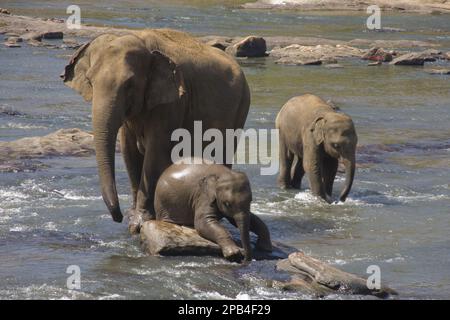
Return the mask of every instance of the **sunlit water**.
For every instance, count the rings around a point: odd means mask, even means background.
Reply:
[[[236,166],[249,174],[254,195],[252,210],[266,221],[274,240],[294,247],[350,272],[365,276],[367,267],[374,264],[381,267],[382,282],[398,290],[401,298],[450,298],[450,221],[449,217],[450,197],[450,77],[428,75],[421,68],[384,66],[372,68],[359,61],[343,61],[343,69],[280,66],[265,58],[240,60],[252,90],[252,104],[246,128],[273,128],[277,110],[292,96],[308,92],[330,99],[354,119],[359,137],[358,166],[354,187],[346,204],[324,205],[309,193],[306,180],[302,192],[278,190],[275,185],[276,176],[260,176],[258,166]],[[301,299],[312,297],[267,288],[265,279],[273,275],[274,262],[255,262],[244,268],[217,258],[182,257],[148,257],[140,251],[138,239],[129,237],[125,224],[113,223],[100,196],[95,160],[90,158],[54,158],[43,161],[49,168],[34,172],[0,173],[0,298],[80,298],[85,299],[156,298],[242,299],[248,298]],[[406,28],[404,33],[369,33],[364,30],[365,15],[361,14],[348,15],[324,13],[272,12],[241,10],[229,2],[225,5],[198,0],[187,6],[178,0],[162,5],[155,1],[118,1],[114,5],[99,0],[95,6],[79,0],[89,23],[109,24],[137,27],[173,27],[200,34],[244,35],[248,34],[314,36],[338,39],[368,38],[442,41],[448,51],[450,35],[449,16],[391,15],[384,17],[388,26]],[[0,114],[0,140],[8,140],[46,134],[61,128],[77,127],[90,131],[90,106],[76,93],[63,85],[58,77],[72,51],[52,50],[24,46],[19,49],[0,48],[0,108],[17,110],[23,114],[15,116]],[[20,13],[64,17],[66,3],[53,1],[14,1],[14,5],[7,1],[4,6]],[[122,208],[130,204],[127,175],[119,154],[117,160],[117,179]],[[72,264],[80,266],[82,291],[69,291],[66,287],[66,268]],[[344,179],[339,177],[335,189],[340,190]]]

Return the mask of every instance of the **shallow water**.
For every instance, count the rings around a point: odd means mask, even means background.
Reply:
[[[274,240],[295,247],[345,270],[364,276],[368,265],[380,265],[383,282],[398,290],[401,298],[450,298],[450,221],[448,215],[450,204],[450,125],[450,77],[426,74],[421,68],[383,66],[371,69],[359,61],[343,61],[343,69],[280,66],[265,58],[240,60],[252,90],[252,107],[246,124],[247,128],[273,128],[277,110],[292,96],[308,92],[330,99],[354,119],[359,137],[358,167],[355,184],[346,204],[324,205],[305,191],[281,191],[275,187],[275,176],[260,176],[258,166],[236,166],[250,176],[254,197],[253,210],[267,222]],[[244,268],[217,258],[175,258],[149,257],[142,254],[137,239],[128,237],[125,224],[113,223],[101,199],[94,158],[54,158],[43,161],[50,167],[36,172],[0,173],[0,299],[18,298],[91,299],[154,298],[240,299],[253,298],[285,299],[307,299],[312,297],[266,288],[265,278],[272,274],[273,262],[255,262]],[[181,1],[172,1],[161,4],[155,1],[119,1],[112,5],[107,1],[98,1],[95,6],[79,1],[89,23],[121,25],[136,27],[173,27],[200,34],[242,35],[246,34],[316,36],[338,39],[366,38],[441,41],[446,49],[450,48],[449,15],[430,16],[403,14],[382,16],[388,27],[406,28],[404,33],[369,33],[364,31],[365,14],[278,12],[240,10],[230,1],[224,5],[213,1],[195,1],[188,5]],[[7,140],[46,134],[61,128],[77,127],[90,131],[90,106],[76,93],[63,85],[58,77],[72,51],[29,47],[25,45],[20,49],[10,49],[0,45],[0,110],[11,109],[23,113],[15,116],[0,113],[0,140]],[[4,6],[18,13],[64,17],[66,2],[46,1],[6,1]],[[127,176],[121,158],[117,154],[117,179],[122,208],[130,204]],[[82,291],[69,291],[66,287],[66,268],[72,264],[80,266]],[[335,191],[340,190],[343,180],[340,176]],[[331,296],[342,300],[347,296]]]

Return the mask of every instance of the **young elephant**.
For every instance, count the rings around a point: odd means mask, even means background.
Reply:
[[[155,203],[156,219],[180,225],[194,227],[201,236],[216,243],[221,247],[224,257],[231,261],[241,261],[243,257],[241,252],[229,233],[218,221],[225,217],[232,224],[240,229],[241,240],[245,255],[245,260],[251,260],[251,251],[249,230],[259,236],[256,244],[257,248],[268,251],[272,251],[270,236],[267,226],[255,215],[250,212],[250,204],[252,200],[252,193],[247,176],[243,173],[233,171],[223,165],[213,164],[173,164],[163,172],[157,184],[155,194]]]
[[[331,203],[332,189],[338,166],[338,159],[341,158],[345,166],[346,174],[345,186],[340,196],[340,201],[345,201],[350,191],[353,182],[355,170],[355,157],[357,137],[352,119],[347,115],[337,112],[329,105],[317,96],[308,94],[292,98],[283,106],[276,118],[276,127],[279,131],[280,172],[278,182],[280,188],[300,188],[302,178],[305,172],[308,176],[312,193]]]

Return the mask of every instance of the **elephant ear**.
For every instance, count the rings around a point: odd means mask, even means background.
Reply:
[[[185,92],[184,80],[181,72],[175,63],[170,58],[158,51],[151,51],[152,60],[149,75],[147,94],[147,99],[149,107],[152,108],[158,105],[170,103],[176,101],[182,97]]]
[[[83,44],[74,54],[69,62],[65,67],[64,73],[60,75],[66,85],[80,93],[86,101],[92,100],[92,86],[86,75],[87,70],[90,68],[89,61],[88,57],[86,55],[86,51],[90,44],[90,42]]]
[[[208,202],[209,205],[213,205],[216,201],[216,186],[218,178],[216,175],[208,175],[200,180],[199,184],[201,195],[201,196],[206,198]]]
[[[66,85],[80,93],[86,101],[92,101],[92,85],[87,73],[92,69],[91,53],[96,53],[105,48],[107,44],[117,38],[117,35],[104,34],[81,46],[72,56],[69,62],[65,67],[64,73],[60,75]]]
[[[310,130],[311,132],[316,145],[319,145],[323,143],[325,138],[324,135],[324,129],[325,119],[321,116],[319,117],[318,117],[314,120]]]

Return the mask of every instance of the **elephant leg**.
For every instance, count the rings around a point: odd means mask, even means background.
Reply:
[[[131,234],[135,234],[139,233],[141,224],[146,221],[155,219],[156,215],[154,207],[154,195],[157,182],[163,171],[171,164],[170,157],[166,159],[167,151],[161,152],[155,151],[155,153],[146,151],[140,184],[138,189],[137,196],[136,206],[134,213],[133,219],[130,219],[129,230]],[[157,155],[155,160],[155,154]]]
[[[258,237],[256,245],[257,248],[266,251],[272,251],[272,246],[270,234],[266,224],[256,215],[250,212],[250,231],[257,235]],[[233,226],[238,227],[234,219],[230,217],[225,217]]]
[[[278,186],[283,189],[290,188],[291,186],[291,177],[290,173],[293,160],[293,153],[289,151],[280,134],[279,148],[279,152],[280,170],[278,180]]]
[[[239,262],[244,258],[240,249],[233,240],[229,232],[217,221],[212,219],[207,219],[209,220],[196,221],[195,225],[195,229],[198,231],[199,235],[219,245],[225,258],[230,261]]]
[[[293,164],[291,170],[291,175],[292,187],[296,189],[301,189],[301,182],[303,177],[305,173],[303,166],[303,160],[297,155],[295,155]]]
[[[325,190],[327,194],[331,197],[332,195],[333,186],[337,171],[338,167],[338,159],[331,157],[325,157],[324,159],[323,174],[323,181],[325,186]]]
[[[317,150],[317,147],[312,148],[308,147],[304,149],[303,166],[308,177],[312,194],[319,197],[323,199],[328,203],[332,203],[332,199],[326,192],[324,183],[323,178],[323,156],[320,150]]]
[[[125,123],[121,128],[119,132],[120,143],[121,151],[127,170],[130,181],[132,196],[132,209],[136,209],[137,193],[140,182],[142,172],[143,160],[143,155],[139,151],[137,147],[137,140],[135,134],[130,130]]]

